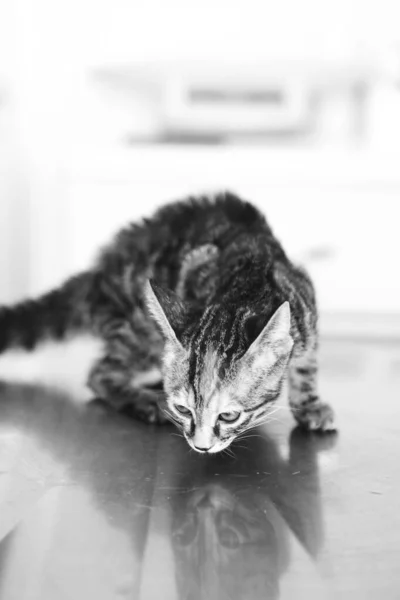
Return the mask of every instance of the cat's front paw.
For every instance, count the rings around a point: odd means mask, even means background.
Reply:
[[[310,431],[318,431],[325,432],[336,431],[337,427],[335,421],[335,415],[333,409],[327,404],[322,402],[318,399],[293,409],[293,413],[295,418],[301,427]]]
[[[133,397],[131,402],[122,408],[122,412],[143,422],[150,424],[163,425],[169,422],[169,419],[165,411],[166,405],[164,393],[150,391],[146,390],[142,390]]]

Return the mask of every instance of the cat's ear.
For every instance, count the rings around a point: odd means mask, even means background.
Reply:
[[[146,281],[144,288],[144,292],[146,303],[150,313],[157,323],[166,340],[181,345],[177,337],[183,326],[185,312],[185,308],[182,302],[174,292],[165,290],[154,282]]]
[[[255,334],[259,321],[257,317],[250,317],[249,323],[247,327],[249,336],[254,339],[243,358],[249,358],[259,354],[265,349],[271,349],[283,353],[291,351],[293,343],[290,333],[291,319],[289,302],[286,301],[279,307],[258,335]]]

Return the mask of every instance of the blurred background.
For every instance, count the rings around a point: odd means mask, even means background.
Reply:
[[[399,227],[400,213],[400,5],[394,0],[283,0],[274,3],[263,0],[157,0],[0,0],[0,303],[11,302],[28,295],[41,293],[76,271],[86,267],[98,249],[122,225],[184,195],[230,188],[261,207],[291,256],[308,267],[315,280],[320,302],[323,334],[388,338],[400,337]]]

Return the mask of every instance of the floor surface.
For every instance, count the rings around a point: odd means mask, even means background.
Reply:
[[[305,435],[296,430],[286,406],[279,407],[270,424],[232,446],[232,455],[197,456],[173,428],[151,428],[91,405],[82,407],[61,395],[35,387],[0,385],[0,600],[109,600],[114,599],[167,600],[370,599],[399,600],[400,592],[400,346],[331,341],[321,344],[321,392],[336,409],[341,432],[336,436]]]

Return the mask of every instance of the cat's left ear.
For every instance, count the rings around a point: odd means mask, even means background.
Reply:
[[[286,301],[279,307],[252,343],[245,354],[243,359],[259,356],[265,350],[271,349],[280,354],[289,353],[293,345],[293,341],[290,332],[291,323],[290,308],[289,302]]]
[[[182,345],[178,339],[179,333],[183,327],[185,312],[185,307],[183,303],[174,292],[162,288],[153,281],[146,281],[144,288],[144,292],[146,303],[151,314],[157,323],[166,340],[176,344]]]

